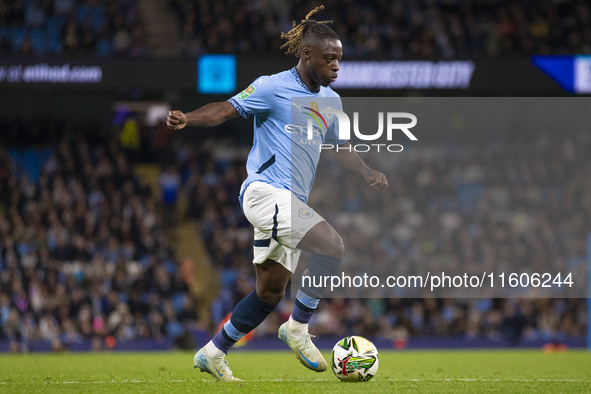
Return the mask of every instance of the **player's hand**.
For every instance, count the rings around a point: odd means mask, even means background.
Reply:
[[[182,112],[178,110],[169,111],[166,120],[167,127],[171,130],[175,131],[179,130],[183,128],[187,125],[187,119],[186,115]]]
[[[369,169],[364,175],[364,180],[373,188],[379,190],[384,188],[388,186],[388,182],[385,175],[383,173],[373,169]]]

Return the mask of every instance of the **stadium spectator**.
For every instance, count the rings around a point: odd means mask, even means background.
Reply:
[[[87,0],[76,2],[72,0],[54,0],[50,1],[34,0],[5,0],[0,3],[0,51],[30,56],[38,56],[67,54],[72,55],[109,56],[120,55],[138,57],[146,56],[148,52],[141,23],[137,16],[135,0],[105,2],[94,0]]]
[[[175,223],[177,218],[177,208],[178,196],[181,186],[181,177],[173,166],[169,166],[160,174],[159,179],[163,209],[164,220],[166,225],[171,225]]]
[[[433,2],[425,0],[392,2],[384,0],[365,1],[347,0],[343,1],[327,0],[325,4],[328,18],[340,21],[334,27],[344,43],[344,53],[348,59],[465,58],[516,56],[527,54],[591,54],[591,7],[587,2],[575,0],[554,1],[548,0],[533,2],[522,0],[509,3],[499,0],[462,2],[458,1]],[[0,52],[37,56],[67,54],[109,57],[114,56],[142,57],[150,55],[137,9],[143,5],[135,0],[113,0],[106,2],[88,0],[76,2],[72,0],[5,0],[0,3]],[[177,16],[180,42],[179,55],[193,58],[203,53],[278,53],[280,32],[290,30],[290,15],[304,15],[310,6],[305,1],[277,2],[244,0],[234,1],[225,0],[214,2],[182,0],[168,0],[169,6]],[[250,27],[255,25],[262,28],[254,30]]]
[[[556,2],[547,0],[535,2],[519,1],[508,3],[501,0],[463,2],[457,1],[434,2],[425,0],[392,2],[384,0],[377,0],[361,2],[353,0],[339,1],[325,0],[327,19],[342,21],[334,25],[344,45],[343,52],[347,58],[399,59],[403,57],[418,58],[447,58],[511,56],[538,53],[591,53],[591,30],[588,23],[591,17],[591,6],[586,2],[571,0]],[[310,5],[303,1],[288,2],[223,1],[214,3],[183,0],[170,0],[169,3],[178,16],[183,47],[181,52],[188,56],[195,56],[203,52],[229,53],[276,52],[279,45],[280,32],[290,30],[289,15],[305,15]],[[262,27],[254,32],[253,25]]]
[[[92,342],[94,348],[101,348],[104,337],[110,334],[120,341],[143,338],[169,337],[172,343],[186,321],[193,328],[199,316],[186,310],[192,304],[188,300],[187,287],[169,250],[155,199],[145,184],[135,177],[125,155],[114,141],[98,139],[92,130],[88,141],[82,131],[71,140],[66,133],[57,146],[52,150],[39,174],[29,173],[35,169],[15,167],[12,151],[0,150],[0,339],[9,339],[11,351],[26,351],[35,340],[47,340],[55,350],[65,349],[84,340]]]

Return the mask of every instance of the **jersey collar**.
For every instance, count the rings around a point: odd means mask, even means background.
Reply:
[[[318,93],[320,90],[314,91],[308,88],[302,80],[295,66],[291,69],[290,70],[291,72],[298,83],[300,85],[307,91],[311,93]]]

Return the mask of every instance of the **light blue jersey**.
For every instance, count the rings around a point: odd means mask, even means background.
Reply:
[[[254,132],[253,145],[247,160],[247,179],[243,182],[240,192],[240,203],[249,184],[256,181],[261,181],[279,188],[291,190],[297,198],[306,203],[312,187],[320,154],[320,144],[324,143],[341,144],[347,141],[338,140],[338,123],[336,117],[323,114],[323,110],[329,107],[342,110],[340,96],[329,87],[320,87],[319,91],[313,92],[305,85],[295,68],[269,76],[263,76],[254,81],[249,87],[228,100],[241,115],[246,118],[250,115],[254,114]],[[309,120],[313,131],[308,139]]]

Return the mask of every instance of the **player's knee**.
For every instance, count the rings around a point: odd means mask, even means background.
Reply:
[[[280,290],[268,289],[264,290],[262,290],[258,296],[261,300],[270,304],[277,305],[282,299],[284,295],[284,289]]]
[[[338,233],[334,232],[333,237],[332,235],[330,242],[326,246],[326,250],[325,254],[332,257],[339,258],[339,259],[343,257],[345,250],[345,246],[342,237]]]
[[[257,296],[263,301],[271,304],[276,305],[281,301],[284,296],[285,292],[285,284],[274,282],[276,283],[271,282],[267,283],[264,283],[257,286]]]

